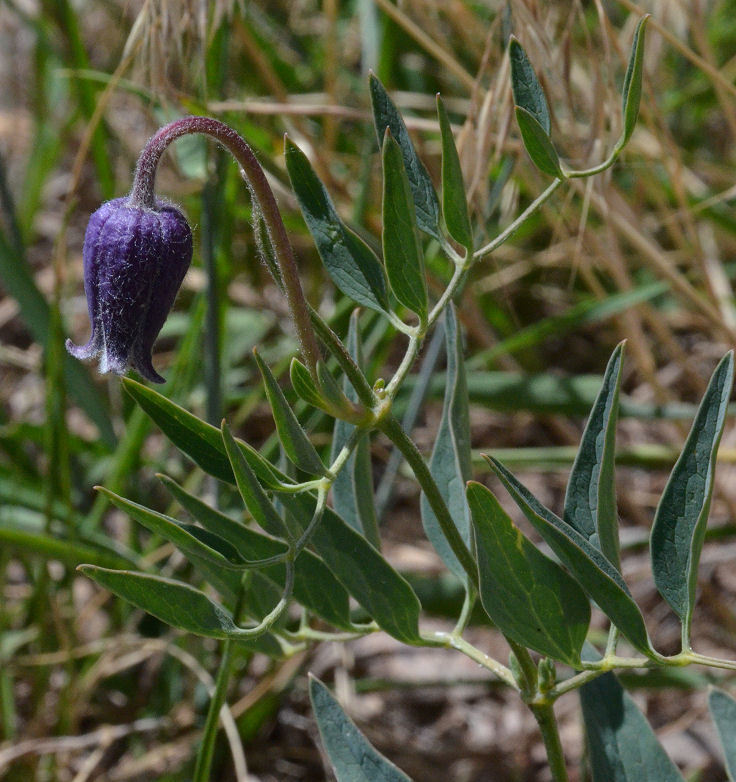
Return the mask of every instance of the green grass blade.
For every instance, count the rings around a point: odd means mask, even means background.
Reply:
[[[23,321],[34,339],[47,350],[51,331],[51,313],[49,305],[35,283],[24,255],[19,255],[11,246],[4,235],[0,231],[0,278],[7,293],[17,301]],[[70,393],[83,411],[98,428],[101,437],[108,446],[114,446],[116,438],[107,408],[99,391],[91,380],[87,369],[79,361],[66,354],[63,358],[64,369]]]

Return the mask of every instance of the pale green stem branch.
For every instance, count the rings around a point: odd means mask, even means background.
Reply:
[[[510,670],[501,663],[478,649],[461,637],[453,633],[435,632],[428,636],[422,637],[428,646],[436,646],[446,648],[453,648],[462,653],[495,675],[508,686],[517,691],[520,690]]]
[[[482,258],[492,252],[500,246],[518,230],[524,222],[542,206],[565,180],[561,179],[555,179],[513,222],[489,243],[475,252],[472,257],[475,260]]]

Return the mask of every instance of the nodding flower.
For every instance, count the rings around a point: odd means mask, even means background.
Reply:
[[[122,375],[131,367],[151,382],[166,382],[153,368],[151,355],[154,342],[167,318],[192,258],[192,233],[186,218],[178,208],[160,199],[155,199],[153,209],[134,204],[125,196],[105,203],[89,219],[83,249],[84,284],[92,333],[87,345],[77,346],[67,339],[66,346],[70,354],[81,360],[99,358],[99,372]]]

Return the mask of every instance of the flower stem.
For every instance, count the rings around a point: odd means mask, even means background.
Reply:
[[[255,206],[263,220],[280,270],[289,307],[294,321],[302,355],[311,375],[316,379],[316,365],[320,355],[318,343],[311,325],[308,307],[301,285],[295,257],[273,193],[263,170],[250,146],[236,131],[218,120],[207,117],[190,116],[177,120],[163,127],[148,141],[139,158],[128,203],[132,206],[148,209],[155,209],[154,187],[157,167],[164,152],[171,143],[182,136],[192,134],[203,134],[212,137],[232,154],[240,165],[242,174],[250,191]]]
[[[532,704],[531,708],[542,735],[552,776],[555,782],[569,782],[567,771],[556,719],[552,703],[543,703],[541,704]]]
[[[215,685],[215,690],[211,699],[208,711],[201,745],[196,760],[193,782],[210,782],[210,773],[221,708],[224,702],[232,668],[233,650],[234,642],[229,639],[223,642],[222,649],[222,656]]]
[[[222,656],[206,719],[202,740],[196,760],[193,782],[208,782],[210,778],[210,772],[219,722],[220,713],[226,696],[232,668],[234,640],[230,639],[225,639],[222,645]],[[233,614],[236,624],[239,620],[245,595],[246,587],[250,580],[251,576],[247,575],[243,577]]]
[[[396,446],[407,461],[423,491],[453,552],[468,576],[473,586],[478,590],[478,572],[473,558],[468,548],[460,535],[439,489],[423,457],[415,444],[406,434],[397,420],[390,413],[377,424],[377,429],[387,436]]]

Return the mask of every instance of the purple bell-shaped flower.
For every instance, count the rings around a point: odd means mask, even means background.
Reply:
[[[130,205],[128,197],[107,201],[90,217],[83,248],[84,284],[92,330],[91,338],[85,346],[78,346],[67,340],[66,349],[78,359],[86,360],[99,357],[99,368],[102,373],[112,372],[121,375],[131,367],[150,381],[161,383],[166,381],[152,367],[152,348],[173,304],[192,257],[192,235],[188,222],[180,210],[165,201],[156,198],[154,209]]]

